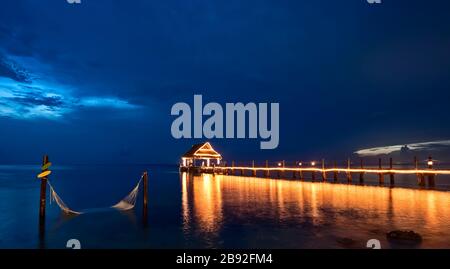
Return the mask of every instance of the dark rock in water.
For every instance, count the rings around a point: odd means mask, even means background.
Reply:
[[[422,242],[422,236],[419,234],[413,231],[405,231],[395,230],[397,231],[392,231],[388,233],[387,234],[387,238],[389,241],[393,241],[397,243],[413,244],[417,244]]]
[[[338,238],[337,240],[337,244],[338,243],[343,246],[346,247],[352,247],[356,242],[356,241],[350,238]]]

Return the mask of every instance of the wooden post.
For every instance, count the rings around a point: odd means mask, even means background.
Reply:
[[[253,159],[252,164],[253,169],[252,172],[252,176],[255,177],[256,177],[256,175],[255,162]]]
[[[299,176],[300,180],[303,180],[304,179],[303,175],[303,171],[301,166],[299,170]],[[303,167],[303,162],[302,165]]]
[[[379,175],[379,183],[380,185],[384,185],[384,174],[380,172]],[[382,168],[382,160],[383,159],[379,158],[379,170],[383,169]]]
[[[284,171],[285,166],[285,162],[283,159],[282,163],[282,167],[283,167],[282,172],[282,176],[284,179],[285,175],[285,169]]]
[[[421,187],[423,187],[427,184],[425,184],[425,179],[423,175],[424,174],[418,173],[417,174],[418,185]],[[419,169],[419,165],[417,156],[414,157],[414,161],[415,169],[417,170]]]
[[[276,163],[277,171],[276,169],[277,173],[277,178],[280,178],[281,177],[281,173],[279,169],[280,167],[280,163],[278,162]]]
[[[265,165],[266,169],[267,168],[264,173],[266,177],[270,177],[270,171],[268,170],[269,166],[268,164],[268,160],[266,160]]]
[[[432,173],[428,174],[428,186],[431,187],[435,187],[435,174],[430,174]],[[431,156],[429,156],[428,161],[428,169],[431,170],[433,169],[433,160]]]
[[[234,177],[235,174],[234,173],[234,168],[235,164],[234,160],[232,162],[232,166],[231,173]]]
[[[362,185],[364,182],[364,173],[362,170],[360,173],[359,180]],[[363,159],[361,157],[360,162],[360,168],[363,169],[364,169],[363,163]]]
[[[327,177],[327,175],[325,171],[325,161],[326,160],[322,159],[322,180],[325,181],[326,181]]]
[[[335,169],[333,174],[335,175],[333,177],[335,182],[339,181],[338,180],[338,174],[337,167],[337,163],[338,162],[334,161],[334,169]]]
[[[393,186],[395,185],[394,174],[393,172],[390,172],[390,185]],[[393,160],[391,156],[390,161],[390,168],[392,171],[393,167]]]
[[[297,178],[297,170],[293,170],[292,174],[292,178],[295,179]],[[299,162],[297,160],[294,165],[294,169],[296,169]]]
[[[143,175],[143,221],[144,227],[146,227],[148,222],[148,174],[146,170]]]
[[[283,177],[282,176],[282,171],[283,163],[284,161],[280,163],[277,163],[278,170],[277,168],[278,179],[279,178]]]
[[[41,179],[40,192],[40,198],[39,219],[39,236],[40,240],[41,248],[44,248],[45,230],[45,225],[46,205],[46,188],[48,180],[48,177],[44,177]],[[46,154],[43,158],[43,166],[45,166],[48,162],[49,164],[49,158]],[[47,169],[42,172],[49,170]]]
[[[347,180],[349,183],[352,182],[352,176],[350,171],[347,171]],[[351,169],[351,162],[350,158],[348,158],[347,163],[347,168],[348,170]]]

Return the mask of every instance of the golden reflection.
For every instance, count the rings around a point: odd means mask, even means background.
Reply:
[[[182,173],[181,175],[182,195],[182,207],[183,221],[183,225],[184,229],[189,229],[190,212],[189,208],[188,193],[188,174],[186,173]]]
[[[384,231],[389,231],[395,229],[411,229],[427,236],[450,239],[450,193],[441,191],[354,185],[346,184],[337,184],[322,182],[308,182],[247,177],[216,175],[193,176],[190,189],[185,176],[183,176],[183,216],[192,218],[188,204],[192,204],[193,217],[196,223],[196,227],[204,232],[218,233],[222,227],[223,223],[230,221],[234,223],[250,223],[254,225],[266,222],[273,222],[279,225],[288,224],[291,228],[310,220],[314,225],[322,225],[324,232],[336,234],[350,233],[349,237],[360,231],[368,231],[378,229]],[[429,242],[430,247],[436,246]],[[188,196],[193,198],[188,202]]]
[[[203,232],[214,233],[218,231],[220,227],[222,219],[222,207],[221,180],[220,176],[213,176],[209,174],[203,174],[200,176],[194,176],[192,184],[193,200],[193,212],[198,225]]]

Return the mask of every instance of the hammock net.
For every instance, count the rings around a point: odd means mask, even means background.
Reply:
[[[143,177],[141,177],[141,178],[133,190],[126,196],[116,204],[110,207],[121,211],[132,210],[135,206],[136,202],[139,191],[140,185],[141,182]],[[64,213],[71,215],[80,215],[86,213],[86,211],[82,212],[73,210],[68,207],[56,192],[52,185],[51,185],[49,181],[48,180],[48,184],[50,188],[50,203],[52,202],[56,202],[56,203]]]

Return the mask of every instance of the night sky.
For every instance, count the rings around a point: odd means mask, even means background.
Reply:
[[[2,2],[0,9],[0,164],[17,164],[38,163],[46,152],[54,163],[174,163],[193,144],[204,140],[185,139],[177,140],[171,137],[170,127],[175,117],[170,115],[171,106],[177,102],[193,103],[193,94],[203,94],[204,102],[276,102],[280,103],[280,144],[276,150],[259,150],[259,139],[213,139],[212,143],[228,160],[340,158],[361,149],[382,146],[444,140],[450,139],[450,1],[383,0],[382,4],[369,4],[364,0],[339,1],[311,0],[275,1],[258,0],[250,1],[170,0],[158,1],[82,0],[82,4],[69,4],[64,0],[40,1],[11,0]]]

